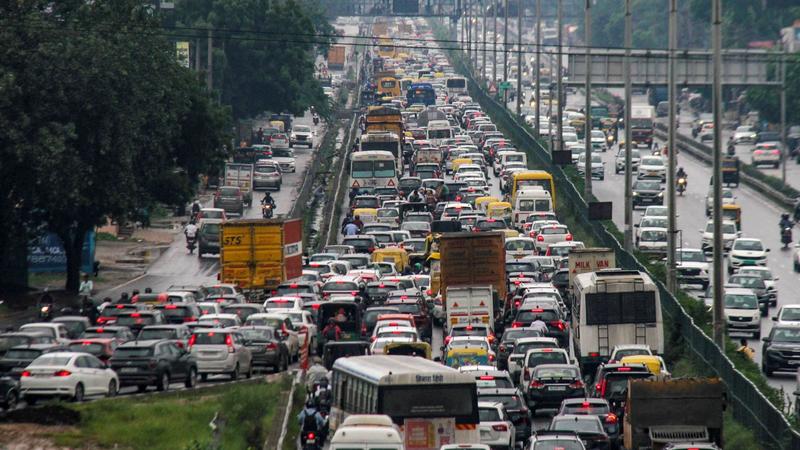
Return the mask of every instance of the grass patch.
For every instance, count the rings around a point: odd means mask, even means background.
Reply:
[[[57,445],[75,448],[91,444],[103,447],[140,448],[172,450],[190,448],[208,448],[215,443],[208,424],[217,413],[219,430],[218,443],[221,448],[261,448],[267,431],[281,424],[274,416],[278,406],[274,400],[280,396],[281,392],[290,388],[291,382],[290,377],[283,377],[280,381],[269,383],[251,383],[221,386],[209,389],[181,391],[166,395],[104,400],[72,406],[81,413],[81,423],[75,430],[51,436]]]
[[[110,233],[104,232],[99,232],[97,233],[96,234],[96,240],[99,241],[117,241],[118,239],[117,237]]]
[[[300,425],[296,419],[302,409],[303,409],[307,393],[303,383],[299,383],[296,387],[293,396],[286,433],[281,450],[296,450],[296,443],[299,437],[300,431]]]

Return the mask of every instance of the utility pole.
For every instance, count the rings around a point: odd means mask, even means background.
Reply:
[[[538,140],[540,136],[540,92],[540,75],[541,41],[541,0],[536,0],[536,16],[535,53],[535,65],[534,69],[535,73],[535,122],[534,124],[535,136]]]
[[[625,203],[624,226],[624,249],[630,253],[633,249],[633,230],[632,191],[631,144],[631,132],[630,123],[632,98],[631,71],[632,22],[631,13],[631,0],[625,0],[624,39],[625,55],[623,63],[623,68],[625,80],[624,130],[625,142],[625,188],[624,199]]]
[[[488,72],[486,64],[487,48],[487,17],[488,13],[487,8],[482,1],[481,8],[483,13],[482,16],[482,38],[483,42],[482,55],[482,77],[485,82],[488,76]]]
[[[675,173],[676,159],[675,154],[677,98],[677,91],[675,87],[675,51],[677,47],[677,0],[670,0],[668,28],[668,93],[669,97],[668,130],[668,138],[667,147],[668,155],[667,178],[668,224],[667,247],[667,289],[674,294],[677,290],[676,265],[676,198],[676,184]]]
[[[518,50],[517,57],[517,84],[516,89],[517,93],[516,98],[516,113],[518,117],[521,116],[522,84],[521,86],[522,74],[522,60],[523,56],[522,47],[522,34],[523,0],[517,0],[518,13],[517,20],[517,31],[518,35],[517,50]]]
[[[208,91],[211,92],[213,89],[213,45],[212,30],[209,28],[207,36],[207,65],[206,82]]]
[[[713,86],[712,91],[714,132],[713,159],[713,228],[714,232],[713,255],[713,339],[719,348],[724,350],[724,330],[725,326],[723,298],[724,293],[723,278],[722,198],[721,161],[722,145],[721,141],[722,137],[721,129],[722,123],[721,48],[721,0],[713,0],[712,15],[713,71]]]
[[[782,174],[782,181],[786,183],[786,168],[788,160],[787,134],[786,119],[786,77],[787,55],[781,38],[780,54],[781,80],[780,103],[781,138],[781,152]]]
[[[509,11],[509,0],[505,0],[504,5],[504,30],[503,53],[503,61],[504,65],[503,74],[503,82],[506,82],[508,78],[508,49],[509,41],[508,43]]]
[[[562,59],[563,45],[563,0],[558,0],[557,5],[558,46],[556,58],[557,58],[557,74],[556,72],[557,82],[558,107],[557,116],[557,134],[558,142],[557,146],[559,151],[563,150],[563,106],[564,108],[563,101]]]
[[[591,53],[590,49],[591,43],[591,12],[592,0],[585,0],[585,70],[586,74],[585,85],[585,107],[584,114],[585,118],[584,127],[585,155],[585,182],[584,197],[586,202],[590,202],[592,197],[592,150],[591,133],[592,129],[591,106]]]
[[[466,35],[467,39],[466,46],[466,51],[471,71],[473,65],[472,62],[472,25],[471,4],[471,0],[466,0],[466,17],[466,23],[467,31]]]
[[[497,82],[497,41],[498,9],[499,0],[493,0],[493,10],[494,15],[493,22],[493,34],[492,38],[493,44],[493,69],[492,82],[493,84]]]

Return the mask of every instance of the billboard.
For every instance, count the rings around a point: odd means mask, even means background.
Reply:
[[[28,246],[28,252],[27,259],[29,272],[66,272],[66,265],[67,259],[62,240],[56,234],[47,232],[38,238],[31,241]],[[86,233],[83,245],[81,260],[81,271],[85,273],[92,273],[95,256],[95,235],[94,230]]]
[[[190,58],[189,41],[177,41],[176,44],[176,58],[179,65],[186,68],[190,68]]]

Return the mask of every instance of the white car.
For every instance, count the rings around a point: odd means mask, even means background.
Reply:
[[[625,150],[624,146],[619,149],[615,158],[615,173],[618,174],[625,172]],[[637,170],[641,159],[640,153],[638,149],[631,148],[631,170],[632,172]]]
[[[379,354],[383,354],[385,346],[390,343],[397,342],[408,343],[413,342],[410,338],[394,337],[387,338],[376,339],[370,346],[370,354],[374,355]]]
[[[665,217],[641,217],[639,224],[634,224],[635,232],[635,240],[637,243],[640,238],[641,230],[648,228],[655,228],[668,229],[668,219]]]
[[[379,328],[376,327],[375,337],[376,339],[399,338],[407,338],[411,340],[411,342],[415,342],[419,341],[419,337],[417,329],[415,327],[405,326],[383,326]]]
[[[681,248],[677,250],[676,257],[677,281],[682,284],[693,285],[701,285],[704,292],[707,289],[709,284],[710,264],[705,254],[702,249]]]
[[[668,210],[666,206],[657,205],[653,205],[647,207],[642,217],[664,217],[664,218],[668,217]]]
[[[286,344],[291,358],[296,358],[299,353],[300,343],[299,334],[293,324],[289,315],[285,312],[272,312],[266,313],[250,314],[245,321],[245,326],[269,326],[276,329],[277,333],[281,335]]]
[[[196,358],[198,370],[202,380],[206,381],[209,374],[226,374],[234,381],[238,379],[240,374],[245,374],[247,378],[251,378],[253,370],[251,350],[246,346],[247,342],[241,333],[233,329],[211,328],[201,328],[194,331],[189,341],[190,352]]]
[[[744,275],[752,275],[760,277],[763,281],[765,285],[767,294],[769,295],[769,302],[771,306],[776,306],[778,294],[776,282],[779,280],[779,277],[774,275],[768,267],[762,266],[750,266],[748,267],[743,267],[739,270],[739,274]]]
[[[289,296],[270,297],[264,302],[263,306],[267,312],[271,312],[275,311],[278,312],[286,310],[302,310],[304,303],[302,299],[298,297],[289,295]]]
[[[318,327],[311,312],[304,310],[289,310],[284,312],[289,318],[297,331],[300,341],[303,342],[308,338],[310,343],[310,348],[313,352],[317,347],[317,333]]]
[[[539,254],[543,254],[546,252],[548,245],[564,241],[571,241],[573,237],[566,225],[547,225],[540,228],[536,234],[535,241],[536,250]]]
[[[731,204],[735,204],[737,199],[733,192],[730,188],[722,188],[722,204],[725,205]],[[705,212],[706,216],[710,216],[713,210],[714,196],[713,189],[713,185],[708,187],[709,189],[705,203]]]
[[[207,314],[199,317],[198,322],[200,325],[217,327],[222,328],[237,327],[242,325],[240,317],[235,314],[227,314],[224,313],[220,314]]]
[[[724,313],[727,324],[727,328],[729,332],[752,332],[755,339],[759,339],[761,332],[760,324],[761,314],[757,295],[749,289],[734,287],[726,287],[724,294]]]
[[[662,158],[658,156],[646,156],[641,158],[638,166],[637,173],[637,178],[648,177],[656,177],[661,178],[662,182],[666,180],[666,167]]]
[[[785,305],[780,308],[778,314],[771,319],[777,323],[777,325],[791,325],[796,326],[800,325],[800,304],[788,304],[790,305]]]
[[[765,248],[761,240],[753,238],[737,238],[733,243],[727,259],[727,269],[729,276],[742,267],[756,265],[765,266],[767,262],[767,254],[771,249]]]
[[[296,173],[296,159],[293,150],[289,149],[282,149],[273,149],[273,156],[272,160],[277,163],[282,173],[288,173],[286,172]]]
[[[605,153],[607,149],[607,141],[606,136],[604,132],[600,130],[592,130],[590,139],[593,150],[600,150]]]
[[[473,206],[467,203],[451,202],[446,204],[440,220],[457,220],[459,216],[462,212],[469,211],[473,211]]]
[[[754,127],[750,126],[740,126],[736,128],[733,137],[733,142],[736,144],[742,144],[747,143],[751,144],[755,142],[757,137],[757,132]]]
[[[639,228],[639,237],[637,241],[637,250],[643,253],[660,254],[665,254],[667,246],[667,230],[662,228]]]
[[[518,237],[516,238],[507,238],[505,241],[505,246],[507,258],[519,259],[528,256],[534,256],[538,255],[534,239],[527,237]]]
[[[736,229],[736,224],[732,221],[723,221],[722,225],[723,243],[723,251],[729,251],[734,241],[742,234]],[[704,230],[700,230],[702,237],[702,242],[701,247],[704,252],[711,253],[714,239],[713,231],[714,229],[713,221],[709,220],[706,225]]]
[[[591,174],[592,178],[596,178],[600,180],[604,180],[604,173],[605,163],[602,159],[600,155],[592,154],[591,157]],[[579,174],[584,174],[586,165],[585,154],[581,154],[578,159],[577,165],[577,170]]]
[[[66,325],[62,323],[46,322],[34,322],[25,324],[20,327],[20,331],[44,334],[54,339],[59,343],[65,344],[69,342],[69,333]]]
[[[291,145],[294,146],[303,145],[309,148],[313,148],[313,133],[310,127],[305,125],[296,125],[292,128],[291,135]]]
[[[775,168],[779,168],[782,157],[781,144],[777,142],[764,142],[756,144],[751,155],[751,164],[756,167],[760,165],[770,165]]]
[[[480,443],[489,445],[492,448],[501,448],[510,450],[515,448],[515,428],[502,403],[486,402],[478,402],[479,422],[478,427],[480,438]]]
[[[111,397],[117,394],[119,386],[119,380],[117,374],[96,357],[90,354],[81,352],[54,352],[40,356],[27,366],[21,374],[20,383],[20,392],[29,405],[41,398],[59,397],[72,399],[77,402],[82,401],[86,396],[103,395]]]

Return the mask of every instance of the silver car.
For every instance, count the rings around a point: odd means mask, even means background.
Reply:
[[[274,189],[280,192],[282,181],[281,169],[277,163],[272,161],[259,161],[256,165],[254,170],[253,181],[254,189],[265,187]]]
[[[249,379],[252,375],[252,353],[246,346],[247,340],[236,330],[213,328],[206,329],[196,329],[189,341],[189,346],[197,361],[198,371],[203,381],[207,380],[209,374],[225,374],[236,380],[243,372]]]

